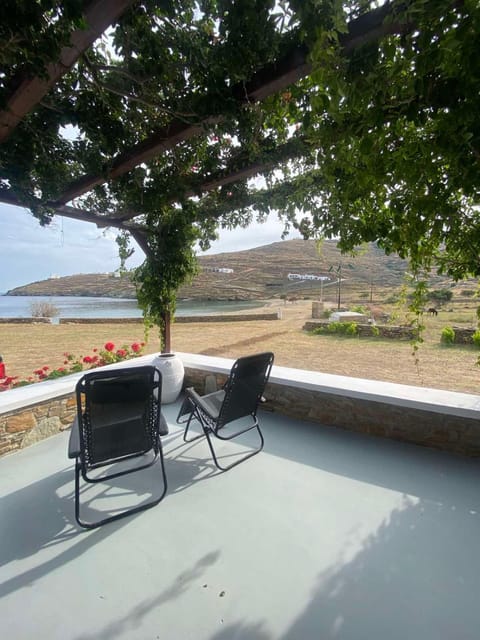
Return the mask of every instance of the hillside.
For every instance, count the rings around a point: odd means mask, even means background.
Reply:
[[[314,240],[293,239],[243,251],[199,257],[200,272],[191,285],[182,287],[179,292],[179,298],[231,300],[266,299],[283,295],[292,296],[319,296],[321,286],[319,281],[288,280],[288,273],[311,274],[331,277],[331,282],[325,284],[324,291],[336,281],[336,272],[328,272],[341,264],[342,289],[346,293],[355,293],[365,298],[371,288],[384,290],[400,287],[407,267],[407,262],[396,256],[387,256],[375,244],[370,244],[356,257],[342,256],[334,241],[324,241],[319,256]],[[109,274],[80,274],[36,282],[10,290],[7,295],[93,296],[134,298],[135,291],[128,275],[120,277]],[[212,270],[216,268],[234,270],[228,274]],[[441,279],[435,278],[437,286],[441,286]]]

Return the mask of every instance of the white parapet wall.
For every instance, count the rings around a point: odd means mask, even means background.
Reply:
[[[298,369],[274,366],[265,395],[267,399],[265,409],[325,425],[334,426],[359,432],[411,442],[473,456],[480,456],[480,396],[470,394],[335,375]],[[43,382],[0,393],[0,454],[13,451],[68,427],[75,413],[74,388],[83,373],[79,373],[55,380]],[[221,385],[234,361],[230,359],[177,352],[185,365],[185,386],[194,385],[202,393],[206,379],[215,376]],[[156,354],[108,366],[112,368],[150,364]]]

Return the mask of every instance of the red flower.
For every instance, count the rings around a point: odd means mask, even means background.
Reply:
[[[95,354],[98,350],[98,348],[94,348],[93,351]]]
[[[33,371],[34,374],[38,376],[41,376],[39,375],[43,374],[43,370],[41,369],[37,369]]]
[[[142,347],[141,346],[139,343],[133,343],[131,346],[132,351],[136,353],[140,352]]]
[[[49,369],[49,367],[47,366],[45,366],[41,369],[44,371],[48,371]]]
[[[119,349],[118,351],[117,349],[116,355],[119,357],[125,357],[127,355],[127,351],[124,349]]]
[[[104,346],[105,350],[112,352],[113,351],[115,347],[114,343],[110,342],[107,342]]]
[[[83,362],[89,364],[93,363],[94,360],[93,359],[91,356],[86,356],[83,358]]]
[[[59,372],[64,372],[66,371],[65,367],[58,367],[57,370]]]

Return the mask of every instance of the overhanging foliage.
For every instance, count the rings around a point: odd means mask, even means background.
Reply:
[[[84,50],[72,66],[52,79],[50,65],[58,61],[69,42],[69,34],[83,32],[96,3],[36,1],[20,3],[9,0],[1,5],[0,106],[8,115],[15,92],[35,76],[51,82],[53,88],[3,136],[0,148],[0,200],[29,207],[44,224],[56,213],[132,231],[146,253],[147,261],[138,273],[139,300],[158,323],[174,310],[175,290],[194,270],[193,247],[198,240],[205,247],[215,236],[217,228],[246,225],[272,211],[308,236],[338,237],[347,252],[362,242],[376,240],[383,247],[410,259],[414,270],[428,269],[434,262],[455,278],[480,273],[479,253],[480,235],[478,166],[480,154],[480,63],[477,55],[480,9],[476,0],[414,0],[381,4],[367,0],[203,0],[150,0],[123,3],[106,35]]]

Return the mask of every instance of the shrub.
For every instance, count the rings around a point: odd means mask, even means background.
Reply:
[[[472,340],[474,345],[478,348],[480,348],[480,330],[478,329],[477,329],[472,336]]]
[[[441,336],[441,342],[448,345],[453,344],[455,340],[455,332],[453,328],[449,326],[447,326],[442,329]]]
[[[38,301],[30,303],[30,312],[32,317],[51,318],[59,315],[59,309],[53,304],[48,302],[42,301]]]
[[[358,330],[357,323],[353,322],[332,322],[328,324],[329,325],[318,327],[312,331],[315,335],[329,333],[350,336],[354,336],[358,334]]]
[[[449,289],[441,289],[437,290],[433,290],[428,293],[428,298],[431,300],[442,302],[450,301],[453,296],[453,292]]]
[[[371,332],[373,336],[377,337],[380,335],[380,331],[377,326],[373,325],[371,325]]]
[[[353,306],[351,310],[354,312],[363,314],[367,314],[368,312],[366,308],[364,306],[360,305],[355,305],[357,306]]]

